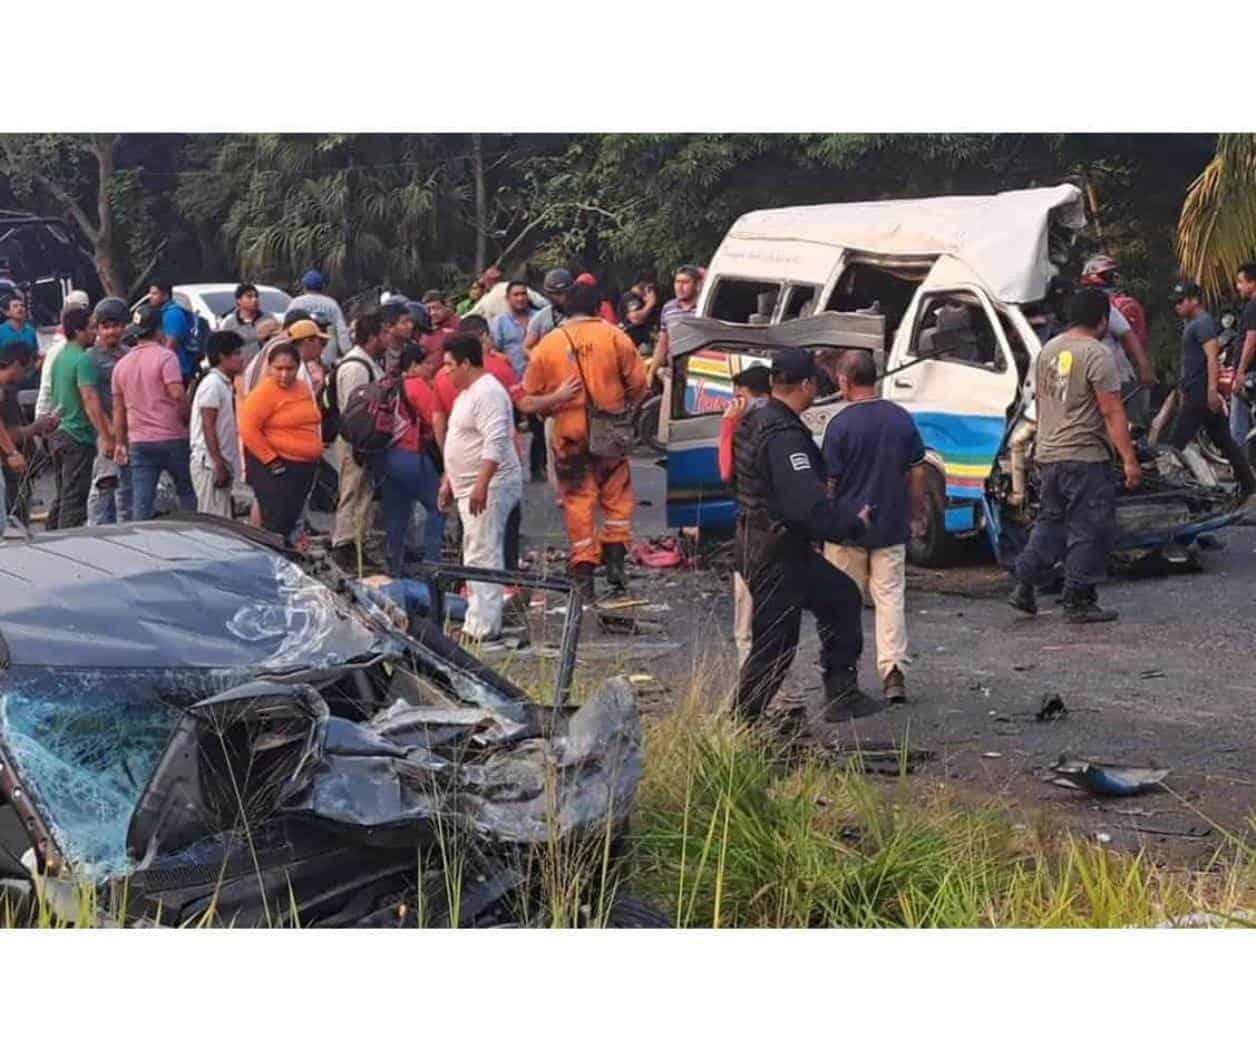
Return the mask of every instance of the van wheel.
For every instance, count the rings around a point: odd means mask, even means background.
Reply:
[[[909,537],[907,548],[907,560],[914,565],[924,567],[941,567],[948,562],[954,545],[945,528],[945,487],[941,475],[932,467],[927,472],[926,498],[929,506],[927,531],[922,538]]]

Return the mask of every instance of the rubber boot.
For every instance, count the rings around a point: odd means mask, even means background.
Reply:
[[[1120,614],[1114,610],[1100,608],[1097,599],[1097,594],[1094,587],[1084,587],[1070,588],[1066,587],[1064,598],[1064,617],[1067,622],[1077,624],[1099,623],[1115,621]]]
[[[606,571],[607,582],[611,593],[615,595],[621,595],[627,591],[628,583],[626,572],[626,546],[621,543],[609,543],[602,546],[602,556]]]
[[[580,601],[583,607],[587,607],[593,604],[595,598],[594,577],[594,565],[583,562],[573,566],[570,573],[572,582],[571,599]]]
[[[1018,581],[1009,598],[1009,604],[1016,609],[1030,615],[1036,615],[1038,611],[1034,588],[1032,584]]]

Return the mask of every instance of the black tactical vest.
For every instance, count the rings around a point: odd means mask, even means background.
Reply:
[[[779,511],[775,507],[770,481],[764,467],[766,459],[765,450],[773,435],[792,429],[799,429],[811,441],[811,434],[796,414],[777,400],[771,399],[766,403],[748,414],[737,428],[734,441],[734,457],[737,497],[741,519],[750,527],[767,528],[781,521]]]

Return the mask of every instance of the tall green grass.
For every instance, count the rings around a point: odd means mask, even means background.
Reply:
[[[671,910],[677,927],[863,928],[1092,927],[1153,926],[1190,913],[1228,914],[1250,908],[1256,896],[1251,854],[1239,845],[1192,873],[1165,871],[1147,853],[1128,855],[1064,833],[1018,827],[1010,813],[996,805],[963,803],[942,785],[904,773],[886,781],[837,764],[819,752],[799,758],[779,741],[707,713],[693,698],[651,728],[626,889],[645,893]]]

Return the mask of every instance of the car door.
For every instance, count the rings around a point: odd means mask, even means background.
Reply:
[[[904,406],[913,416],[926,444],[944,463],[947,498],[979,502],[1005,433],[1009,411],[1016,399],[1019,380],[1016,364],[990,294],[973,271],[955,258],[940,258],[919,287],[898,330],[883,385],[883,396]]]

